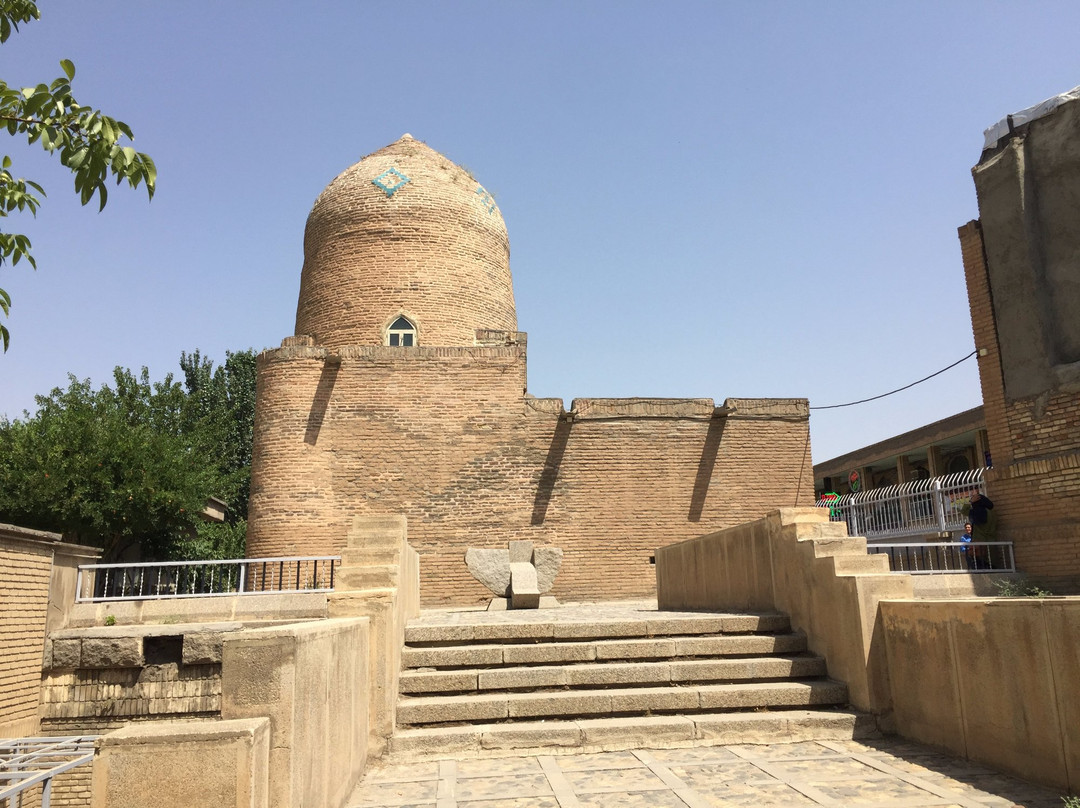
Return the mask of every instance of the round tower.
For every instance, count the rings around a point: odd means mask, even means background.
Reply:
[[[333,180],[317,199],[307,221],[295,334],[313,336],[316,345],[333,348],[349,345],[374,345],[454,347],[474,345],[476,329],[516,331],[517,324],[510,269],[508,236],[501,213],[486,190],[465,170],[407,133],[394,143],[360,160]]]

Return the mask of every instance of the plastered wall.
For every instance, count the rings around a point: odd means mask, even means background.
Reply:
[[[491,597],[467,572],[463,558],[468,546],[496,547],[518,538],[561,547],[566,555],[552,594],[563,599],[632,598],[652,595],[655,581],[649,558],[656,547],[754,518],[777,506],[811,505],[813,497],[806,400],[731,399],[719,415],[711,400],[577,399],[567,415],[562,401],[526,397],[524,341],[498,347],[392,349],[376,347],[345,347],[332,352],[296,343],[260,355],[248,546],[248,556],[327,553],[341,550],[354,515],[401,513],[408,518],[410,543],[420,554],[421,596],[425,603],[472,603]]]

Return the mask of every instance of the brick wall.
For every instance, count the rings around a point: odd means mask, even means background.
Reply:
[[[335,179],[321,194],[308,217],[295,334],[312,336],[320,346],[385,345],[384,329],[402,312],[417,326],[420,346],[472,346],[476,329],[514,330],[517,326],[509,261],[509,242],[502,216],[490,197],[470,174],[418,140],[403,138],[356,163]],[[410,180],[389,196],[372,182],[392,167]]]
[[[1080,394],[1066,391],[1048,391],[1038,396],[1006,399],[998,332],[980,222],[970,222],[959,229],[976,348],[987,352],[978,358],[985,414],[994,467],[987,475],[988,491],[999,519],[998,540],[1014,541],[1017,565],[1022,571],[1041,580],[1058,593],[1080,592],[1080,443]]]
[[[426,604],[481,602],[491,595],[467,573],[463,558],[468,546],[493,547],[518,538],[561,547],[566,555],[552,595],[569,600],[640,597],[653,595],[656,581],[648,557],[660,546],[755,518],[776,507],[813,504],[806,401],[802,400],[728,400],[734,411],[716,416],[712,400],[576,400],[569,415],[562,413],[562,401],[525,397],[525,349],[522,343],[501,347],[391,349],[347,346],[328,359],[326,350],[294,344],[289,346],[260,355],[248,547],[248,556],[327,553],[342,549],[353,515],[405,513],[410,541],[421,557],[421,598]]]
[[[17,538],[0,530],[0,737],[15,737],[35,734],[37,727],[38,698],[48,606],[53,553],[47,543]]]

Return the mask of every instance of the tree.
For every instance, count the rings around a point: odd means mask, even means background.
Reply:
[[[133,189],[145,183],[149,198],[153,197],[156,184],[156,168],[151,158],[124,143],[135,138],[126,123],[105,115],[99,110],[79,104],[72,94],[71,85],[76,69],[70,60],[64,59],[59,62],[64,75],[50,83],[17,89],[0,80],[0,124],[11,136],[26,135],[28,144],[39,143],[49,154],[58,154],[60,163],[74,173],[74,188],[84,206],[97,196],[100,210],[105,207],[107,200],[106,180],[114,177],[118,185],[126,181]],[[15,177],[10,171],[12,159],[4,154],[0,168],[0,219],[14,212],[28,212],[35,216],[45,194],[43,187],[32,180]],[[0,0],[0,43],[6,42],[19,25],[41,18],[36,0]],[[0,264],[9,263],[13,266],[23,260],[36,269],[30,240],[23,234],[0,231]],[[9,316],[11,296],[0,287],[0,316]],[[0,341],[6,353],[10,337],[8,328],[0,321]]]
[[[226,365],[216,368],[197,352],[180,358],[187,382],[183,386],[170,375],[153,384],[145,367],[138,377],[125,369],[115,368],[112,384],[93,391],[89,381],[69,377],[68,387],[37,398],[38,410],[20,421],[0,420],[0,520],[62,533],[66,539],[103,547],[103,560],[114,560],[137,544],[145,559],[228,558],[243,556],[254,405],[254,351],[227,354]],[[199,517],[209,495],[225,499],[229,507],[225,524],[209,524]]]

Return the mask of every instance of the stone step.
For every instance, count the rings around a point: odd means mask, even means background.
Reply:
[[[518,693],[483,693],[462,696],[402,697],[398,701],[397,722],[399,726],[424,724],[566,717],[609,717],[620,714],[685,713],[846,704],[847,698],[846,684],[829,680],[809,682],[787,682],[715,684]]]
[[[890,574],[890,568],[888,556],[884,554],[869,554],[865,555],[843,556],[834,556],[834,570],[837,575],[868,574]]]
[[[480,724],[466,726],[422,727],[398,730],[391,741],[390,752],[403,758],[469,756],[481,754],[565,754],[638,748],[663,748],[702,745],[753,744],[823,740],[846,740],[878,736],[872,717],[845,710],[807,710],[793,709],[764,712],[706,712],[683,716],[652,716]]]
[[[444,671],[404,671],[400,678],[400,690],[402,694],[459,693],[565,687],[570,688],[636,685],[659,685],[817,677],[826,676],[826,662],[819,656],[805,656],[741,659],[682,660],[659,662],[579,663],[553,666],[506,667],[490,670],[469,669]]]
[[[555,640],[627,638],[766,633],[778,634],[790,631],[790,623],[787,615],[780,613],[709,615],[690,615],[671,618],[557,622],[545,620],[542,612],[532,612],[530,619],[517,622],[481,622],[435,625],[415,624],[407,626],[405,636],[406,645],[448,645],[472,642],[507,640],[542,642]]]
[[[771,635],[725,635],[606,640],[589,640],[570,642],[550,642],[527,644],[480,644],[433,647],[407,647],[403,649],[402,668],[453,668],[508,665],[520,665],[617,660],[658,660],[684,657],[753,656],[802,653],[807,648],[805,635],[801,631],[787,634]]]

